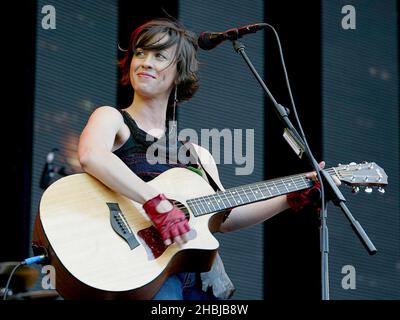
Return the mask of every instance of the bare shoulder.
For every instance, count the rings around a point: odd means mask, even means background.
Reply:
[[[100,130],[105,130],[116,133],[124,126],[124,121],[122,115],[116,108],[109,106],[100,106],[94,110],[89,119],[87,126],[89,128],[97,128]]]
[[[80,140],[80,145],[105,145],[110,151],[113,147],[114,143],[117,137],[117,140],[122,140],[122,137],[127,135],[124,128],[125,124],[123,118],[121,114],[118,110],[113,107],[107,106],[102,106],[95,109],[91,115],[81,135]]]
[[[105,118],[109,120],[122,121],[123,123],[123,118],[121,114],[116,108],[109,106],[100,106],[94,110],[91,116],[91,118],[98,118],[102,119]]]

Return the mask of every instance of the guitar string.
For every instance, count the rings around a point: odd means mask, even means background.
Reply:
[[[227,208],[220,209],[218,206],[218,202],[220,203],[221,199],[217,199],[217,203],[215,201],[218,195],[218,197],[224,196],[226,199],[222,199],[222,202],[225,206],[224,200],[225,200],[231,205],[229,200],[235,200],[237,206],[237,202],[235,196],[235,192],[241,199],[244,195],[251,202],[249,195],[259,201],[263,199],[272,197],[300,190],[297,186],[297,182],[306,183],[306,189],[312,185],[307,183],[312,181],[304,174],[300,174],[282,178],[278,178],[262,182],[258,182],[229,189],[223,192],[218,192],[214,194],[187,200],[196,205],[202,204],[206,211],[207,212],[212,212],[215,210],[210,210],[209,203],[218,210],[222,210]],[[348,176],[353,174],[348,172],[349,168],[341,169],[337,168],[324,169],[331,175]],[[253,191],[253,187],[259,188],[263,197],[258,200]],[[268,190],[268,185],[272,184],[274,184],[279,192],[275,195],[271,193],[271,188]],[[296,186],[296,190],[289,191],[286,185],[290,186],[293,182]],[[265,196],[262,191],[267,191],[270,195]],[[203,203],[208,203],[209,209],[205,208]],[[286,187],[286,191],[281,192],[282,187]],[[248,203],[247,201],[243,201],[242,205]],[[345,174],[341,173],[345,171]],[[277,181],[279,185],[276,185]],[[257,189],[255,193],[258,193]]]

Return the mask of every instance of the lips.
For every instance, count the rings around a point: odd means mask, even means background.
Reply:
[[[150,74],[143,72],[137,73],[137,75],[141,77],[151,78],[155,79],[156,77]]]

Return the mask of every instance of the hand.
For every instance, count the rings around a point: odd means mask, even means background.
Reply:
[[[315,171],[314,171],[307,174],[306,173],[306,177],[314,181],[317,181],[317,175]],[[341,181],[335,176],[332,176],[333,179],[336,185],[339,186],[341,185]],[[325,165],[325,163],[326,162],[322,161],[319,163],[319,167],[322,169],[324,169]]]
[[[189,225],[183,212],[172,204],[163,193],[147,201],[143,204],[143,208],[152,221],[154,225],[160,233],[165,245],[167,246],[174,242],[181,246],[188,241],[187,237],[187,233],[190,229]]]
[[[320,183],[317,178],[317,175],[315,171],[306,174],[306,177],[316,182],[315,183],[314,186],[305,190],[300,191],[291,193],[287,195],[287,201],[289,205],[294,211],[298,211],[302,209],[307,205],[312,204],[317,210],[319,213],[320,205]],[[341,183],[339,179],[335,176],[333,176],[333,180],[338,187]],[[319,165],[322,170],[325,166],[325,162],[321,161]]]

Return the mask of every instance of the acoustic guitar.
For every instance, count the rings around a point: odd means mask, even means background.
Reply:
[[[165,194],[170,199],[185,213],[190,225],[189,241],[181,247],[175,244],[166,247],[140,204],[112,191],[98,180],[85,173],[71,175],[57,180],[43,194],[36,220],[33,238],[33,246],[36,251],[40,249],[46,252],[50,263],[56,272],[56,290],[64,299],[151,299],[169,275],[181,271],[202,272],[210,270],[219,245],[212,233],[217,231],[227,210],[311,187],[314,183],[307,178],[305,173],[245,185],[215,192],[201,176],[186,168],[173,168],[163,173],[148,183]],[[332,176],[338,177],[342,182],[355,188],[366,187],[366,191],[370,191],[371,187],[378,187],[380,192],[387,183],[387,177],[383,169],[373,162],[367,163],[343,165],[325,170]]]

